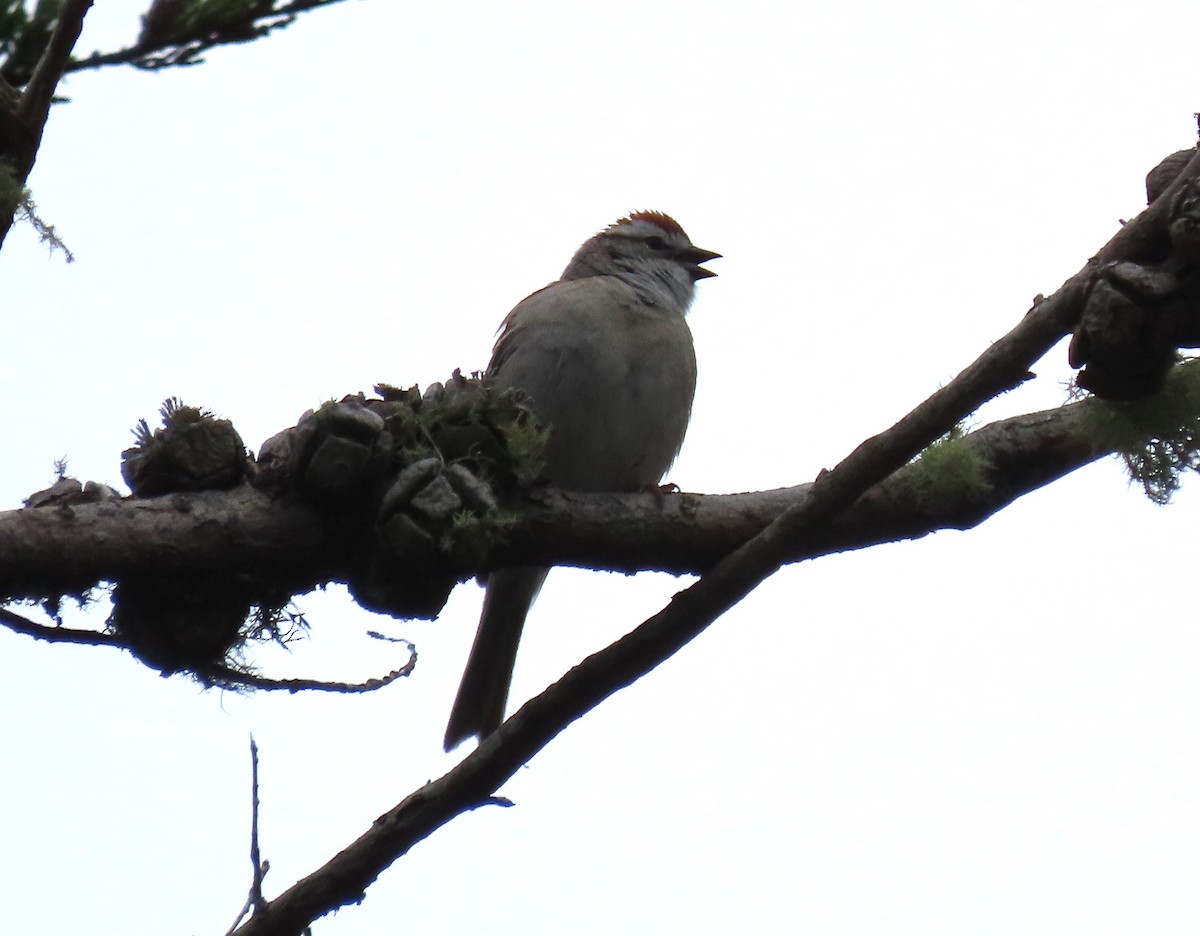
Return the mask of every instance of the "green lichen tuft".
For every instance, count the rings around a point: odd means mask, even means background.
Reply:
[[[989,493],[991,486],[988,476],[990,464],[969,441],[963,426],[956,426],[926,449],[906,468],[903,477],[906,486],[919,503],[928,505],[941,500],[980,500]]]
[[[518,484],[524,486],[531,485],[542,478],[545,467],[545,455],[550,430],[539,423],[529,411],[523,411],[516,417],[498,424]]]
[[[56,250],[62,252],[67,263],[73,263],[76,257],[67,246],[53,225],[49,224],[38,215],[36,205],[32,199],[29,189],[25,187],[18,174],[10,163],[0,160],[0,212],[7,216],[12,216],[16,222],[28,223],[34,230],[41,242],[48,245],[52,253]]]
[[[512,514],[495,508],[482,514],[467,510],[457,512],[452,519],[451,526],[443,535],[439,543],[440,548],[463,568],[477,568],[487,557],[501,531],[512,523]]]
[[[1122,457],[1131,480],[1141,485],[1147,497],[1156,504],[1167,504],[1178,489],[1185,471],[1200,468],[1200,359],[1190,359],[1171,369],[1161,391],[1151,396],[1131,401],[1107,401],[1093,398],[1084,414],[1083,429],[1105,446],[1111,448]]]

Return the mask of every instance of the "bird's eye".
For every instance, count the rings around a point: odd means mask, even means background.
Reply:
[[[665,240],[661,237],[653,234],[645,239],[645,243],[654,250],[661,250],[665,249],[667,245]]]

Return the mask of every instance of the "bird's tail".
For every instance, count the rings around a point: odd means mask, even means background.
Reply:
[[[490,575],[479,626],[450,716],[444,740],[444,749],[448,751],[473,735],[481,740],[497,729],[503,720],[517,652],[526,615],[549,571],[545,568],[530,567],[500,571]]]

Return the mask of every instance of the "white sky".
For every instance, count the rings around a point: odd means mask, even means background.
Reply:
[[[486,363],[495,326],[518,299],[556,276],[580,241],[631,208],[669,211],[702,246],[723,252],[691,315],[702,375],[689,440],[671,477],[688,491],[727,492],[803,483],[938,388],[1085,262],[1143,202],[1142,176],[1165,154],[1194,142],[1200,87],[1194,3],[1032,3],[402,3],[366,0],[307,15],[280,36],[211,53],[205,66],[159,74],[114,69],[70,78],[31,180],[39,207],[80,258],[69,267],[18,228],[0,254],[8,313],[0,323],[6,454],[0,467],[0,508],[46,485],[64,453],[74,476],[116,482],[131,426],[172,394],[230,417],[252,447],[324,399],[385,382],[420,385]],[[1192,481],[1169,509],[1152,508],[1109,461],[1026,498],[981,528],[786,569],[667,664],[572,727],[503,789],[518,806],[463,815],[395,865],[356,907],[316,923],[317,934],[447,933],[1192,934],[1200,925],[1200,628],[1189,600],[1198,505]],[[261,663],[274,674],[366,679],[403,659],[363,634],[370,627],[416,640],[422,657],[413,677],[369,697],[230,696],[163,679],[113,651],[39,645],[0,630],[3,771],[0,831],[5,933],[224,933],[248,887],[248,732],[262,747],[262,839],[272,896],[346,845],[394,802],[452,765],[439,743],[483,594],[471,584],[457,590],[439,622],[388,622],[353,607],[339,590],[301,599],[315,633],[289,657],[269,653]],[[514,693],[521,700],[661,606],[680,581],[557,571],[531,617]],[[1061,347],[1038,367],[1039,380],[988,406],[981,420],[1059,404],[1068,372]],[[114,47],[137,34],[136,4],[111,0],[93,11],[79,51]]]

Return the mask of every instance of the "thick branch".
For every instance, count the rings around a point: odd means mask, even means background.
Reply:
[[[247,485],[234,490],[177,494],[142,500],[111,500],[67,506],[32,508],[0,513],[0,594],[10,598],[79,593],[102,581],[114,581],[133,574],[146,577],[204,569],[210,575],[251,572],[281,584],[292,583],[292,591],[304,591],[321,581],[336,580],[337,570],[324,565],[338,560],[336,540],[327,534],[320,513],[305,505],[274,500]]]
[[[79,592],[96,583],[129,576],[177,573],[203,567],[210,576],[249,571],[294,592],[345,579],[353,552],[340,536],[327,530],[319,512],[302,503],[274,499],[246,484],[237,489],[0,512],[0,594],[21,598]],[[786,489],[735,495],[608,495],[547,491],[536,494],[493,552],[492,565],[551,564],[626,571],[653,569],[678,573],[700,573],[767,526],[781,512],[808,502],[813,484]],[[1087,401],[1054,410],[1021,416],[988,425],[966,437],[988,465],[988,492],[943,492],[933,504],[909,483],[911,469],[887,480],[838,519],[787,550],[783,561],[792,562],[824,554],[925,535],[940,528],[967,529],[1023,495],[1108,452],[1080,426],[1080,416],[1097,403]]]
[[[682,574],[704,572],[737,545],[758,533],[785,510],[802,507],[812,494],[813,483],[790,488],[746,494],[666,497],[660,506],[650,497],[572,494],[568,492],[546,492],[510,534],[511,555],[516,563],[571,565],[628,572],[651,569]],[[1089,431],[1085,417],[1098,403],[1090,400],[1060,408],[1014,417],[987,425],[964,437],[987,466],[987,491],[942,489],[933,501],[912,483],[917,466],[903,469],[872,489],[840,516],[802,540],[793,541],[782,558],[788,563],[895,541],[919,538],[940,529],[971,529],[1022,496],[1113,451]]]

